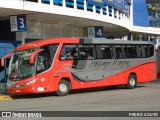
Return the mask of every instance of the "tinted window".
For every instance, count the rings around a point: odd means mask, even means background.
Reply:
[[[79,45],[79,59],[85,60],[94,59],[95,57],[95,53],[93,47],[93,45]]]
[[[154,55],[154,46],[152,45],[148,45],[148,57],[150,57]]]
[[[36,67],[37,73],[38,73],[42,72],[50,68],[54,57],[58,47],[58,45],[48,45],[41,48],[44,49],[43,51],[38,54],[37,65],[37,69]]]
[[[106,44],[100,45],[84,45],[68,44],[63,46],[60,57],[61,60],[76,60],[80,59],[81,60],[98,59],[111,59],[116,58],[120,59],[127,58],[145,58],[150,57],[154,55],[154,46],[152,45],[139,45],[141,44],[133,45],[104,45]]]
[[[140,48],[141,52],[140,50],[141,56],[139,57],[146,58],[147,57],[147,53],[148,49],[147,50],[147,45],[140,45],[141,50]]]
[[[127,58],[137,58],[138,57],[137,54],[137,50],[136,45],[127,45],[127,49],[128,53],[126,55]]]
[[[61,52],[60,59],[63,60],[74,60],[78,59],[78,50],[77,45],[64,45]]]
[[[96,45],[96,47],[97,59],[111,59],[112,57],[112,49],[111,45]]]
[[[128,46],[124,47],[124,52],[127,58],[145,58],[150,57],[154,55],[154,46],[152,45],[126,45]]]
[[[125,52],[124,51],[124,47],[126,46],[122,45],[117,45],[113,46],[115,47],[115,54],[116,58],[126,58]]]

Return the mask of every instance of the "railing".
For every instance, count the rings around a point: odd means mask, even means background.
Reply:
[[[87,12],[91,12],[104,15],[115,18],[121,20],[125,22],[129,22],[130,20],[130,15],[123,12],[122,11],[112,7],[112,6],[107,5],[103,7],[101,7],[94,5],[88,4],[87,0],[25,0],[27,1],[34,2],[38,2],[40,4],[48,4],[56,6],[60,6],[70,8],[70,9],[74,9],[83,10]]]

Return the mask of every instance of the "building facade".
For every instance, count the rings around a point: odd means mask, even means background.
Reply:
[[[158,0],[153,1],[151,0],[0,0],[0,40],[15,40],[20,41],[24,43],[35,40],[42,39],[58,37],[89,37],[89,28],[101,28],[101,37],[116,39],[133,40],[158,40],[160,33],[160,29],[159,20],[157,16],[159,17],[159,13],[150,10],[150,6],[159,5]],[[94,34],[99,34],[95,29]]]
[[[160,1],[156,0],[133,0],[133,16],[132,33],[132,38],[135,40],[143,40],[150,41],[154,42],[157,48],[158,48],[159,44],[159,28],[160,30],[159,21],[159,12],[160,6],[159,8]]]

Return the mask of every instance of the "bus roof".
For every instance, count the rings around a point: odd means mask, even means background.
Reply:
[[[63,43],[79,43],[79,38],[52,38],[50,39],[38,40],[31,42],[26,43],[16,48],[15,51],[19,51],[29,49],[36,48],[34,47],[39,47],[45,45],[51,44],[55,44],[58,43],[56,44]]]
[[[81,38],[80,43],[83,44],[88,44],[86,43],[91,44],[102,44],[106,43],[111,44],[154,44],[152,42],[146,41],[139,41],[125,40],[116,40],[112,39],[98,38]]]
[[[20,46],[15,49],[15,51],[19,51],[23,50],[30,49],[37,47],[44,46],[42,45],[53,44],[66,43],[70,44],[68,43],[73,44],[71,43],[75,44],[73,43],[88,44],[107,44],[105,43],[110,44],[153,44],[152,42],[144,41],[135,41],[119,40],[108,39],[102,38],[51,38],[53,39],[38,40],[31,42],[29,42]]]

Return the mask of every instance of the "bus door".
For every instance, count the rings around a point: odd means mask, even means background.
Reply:
[[[36,68],[36,73],[40,75],[42,79],[42,81],[50,82],[53,81],[53,74],[54,74],[51,69],[53,68],[51,68],[54,58],[54,57],[58,47],[58,44],[50,44],[52,45],[47,45],[42,47],[43,51],[42,51],[37,54],[37,59],[36,57],[37,61]],[[47,71],[49,72],[46,72]],[[44,74],[41,74],[42,73]]]

